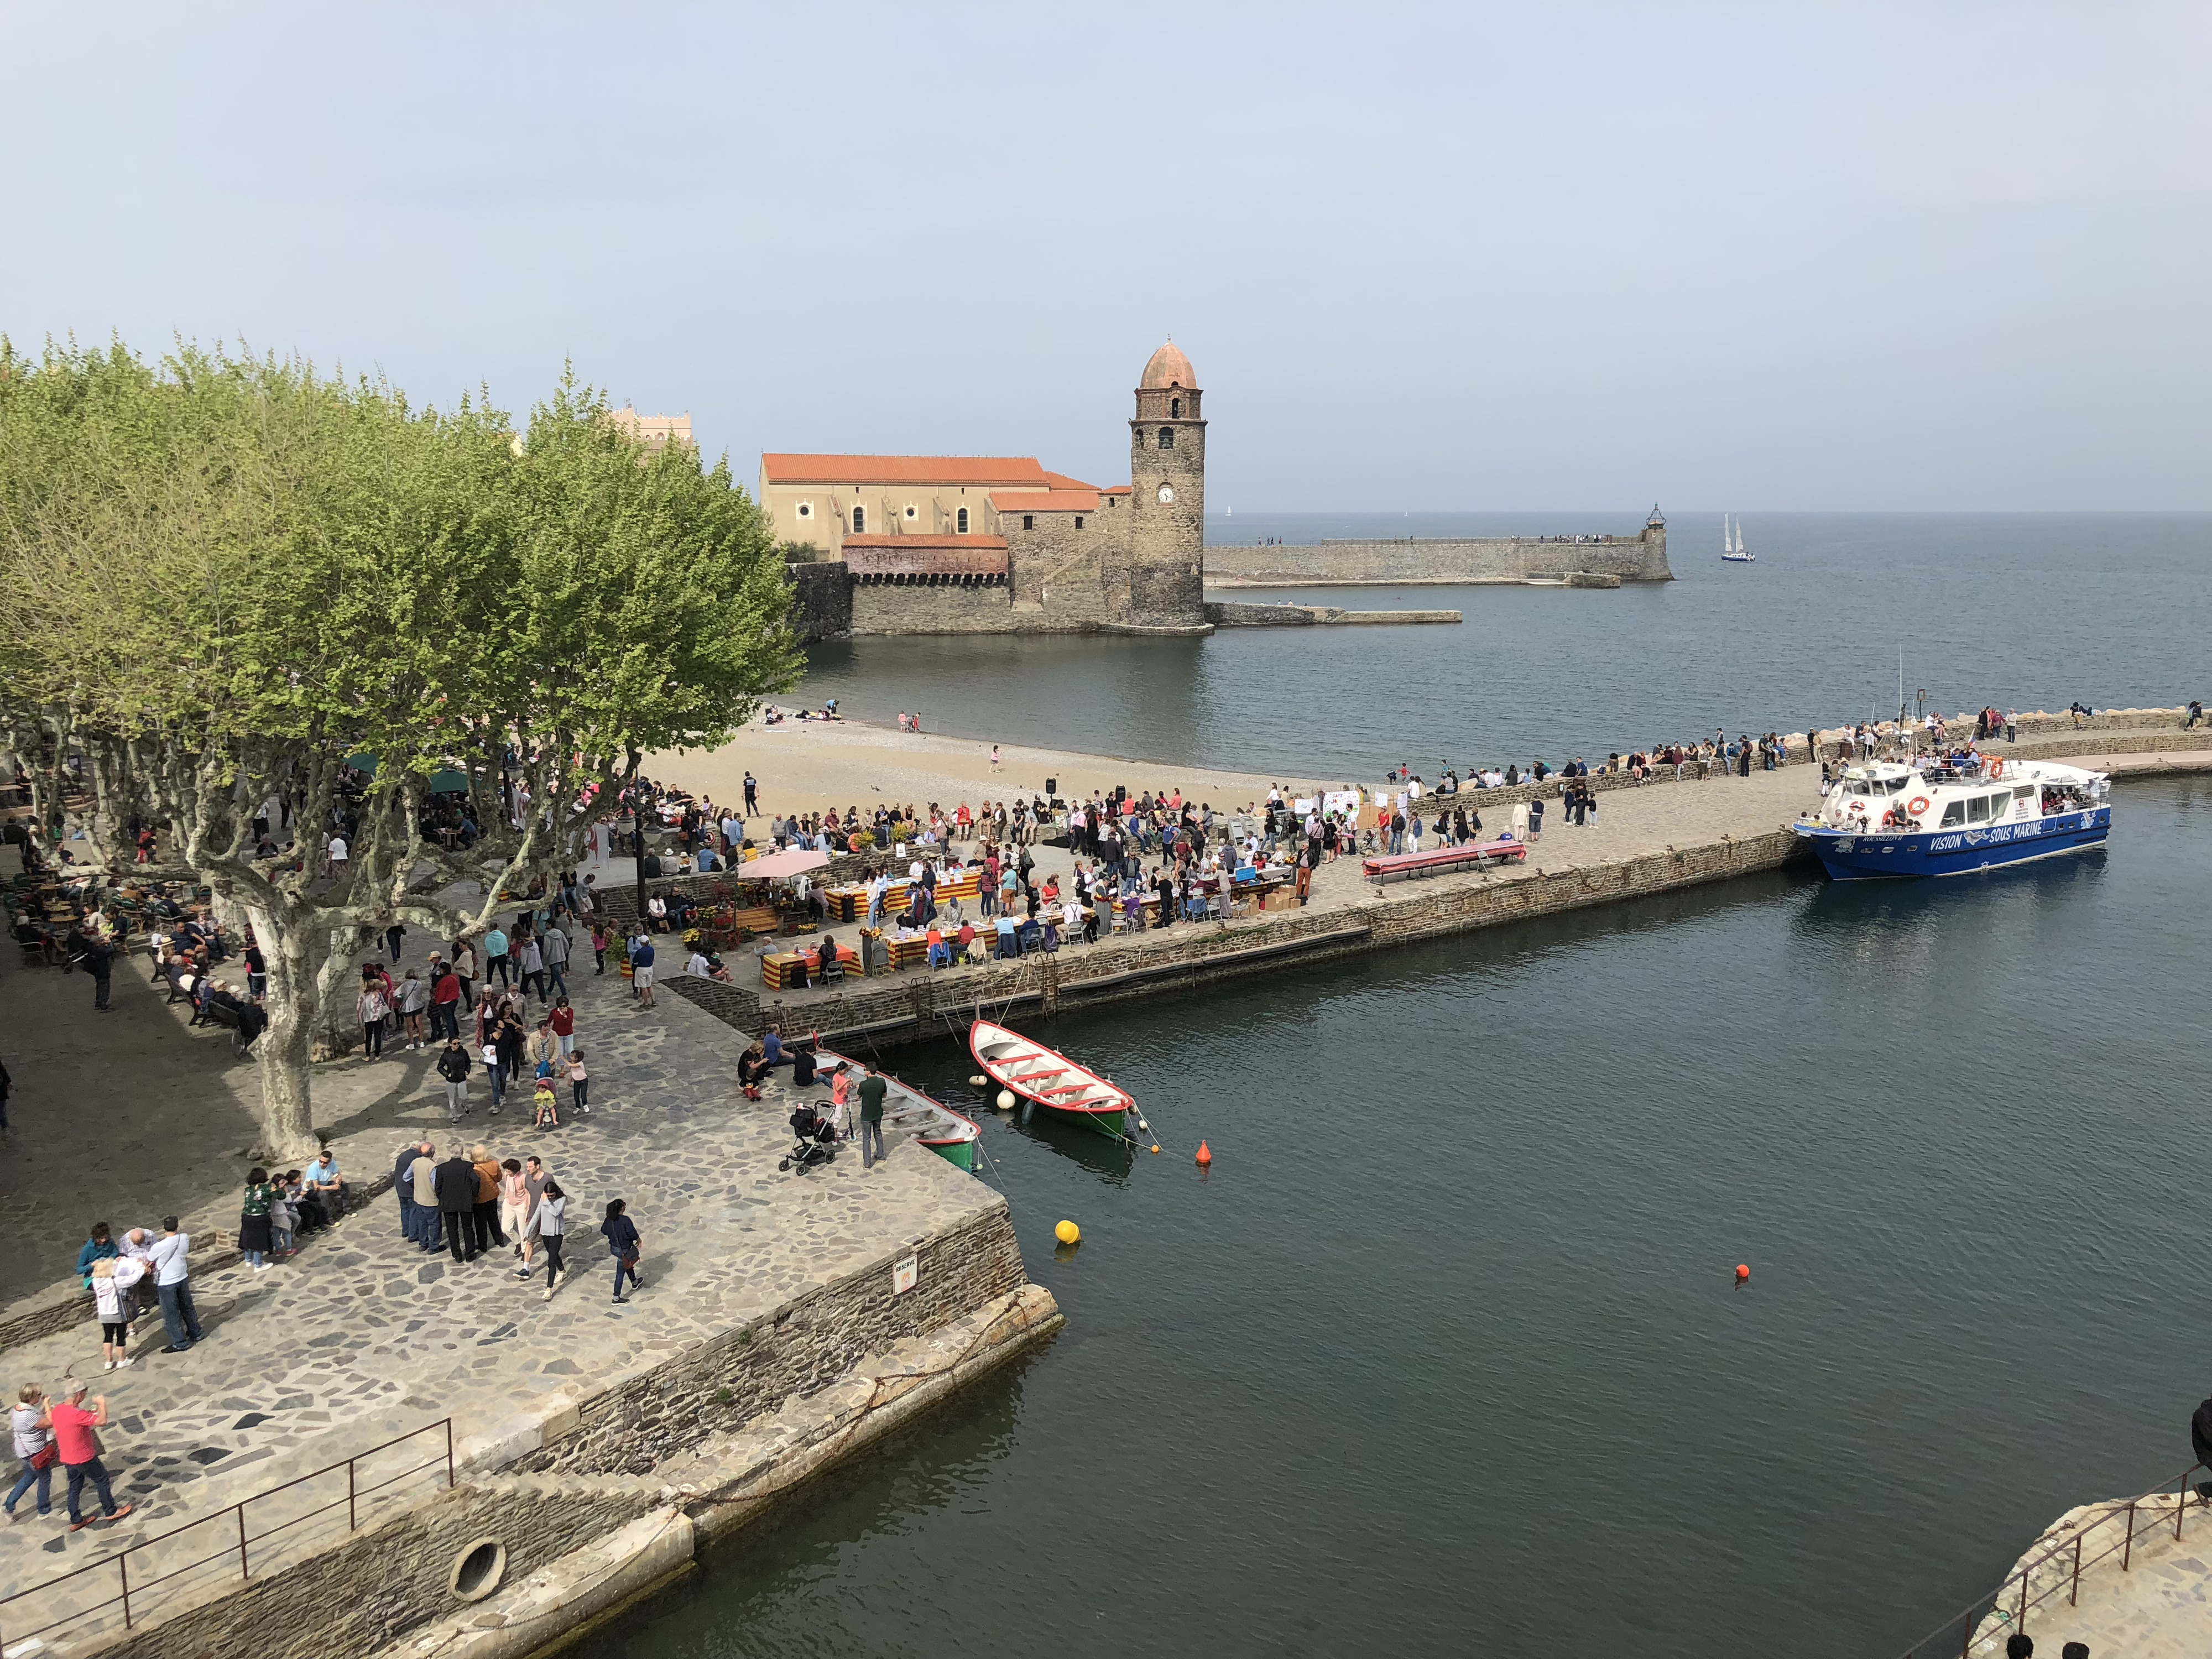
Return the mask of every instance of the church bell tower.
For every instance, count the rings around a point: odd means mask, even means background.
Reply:
[[[1195,631],[1206,627],[1203,596],[1204,503],[1206,422],[1201,417],[1201,393],[1187,356],[1170,341],[1152,355],[1137,388],[1135,416],[1131,422],[1133,495],[1128,544],[1129,623],[1142,627]]]

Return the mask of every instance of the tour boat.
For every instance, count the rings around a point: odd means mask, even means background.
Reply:
[[[1729,514],[1723,514],[1723,550],[1722,557],[1724,562],[1755,562],[1755,556],[1746,548],[1742,537],[1740,520],[1735,522],[1732,540]]]
[[[880,1072],[887,1088],[884,1121],[886,1127],[913,1128],[917,1141],[967,1173],[974,1173],[979,1130],[975,1122],[921,1091]],[[817,1050],[820,1072],[824,1075],[842,1062],[848,1066],[853,1079],[852,1111],[858,1112],[858,1082],[866,1073],[861,1062],[823,1048]]]
[[[970,1048],[980,1066],[997,1085],[1030,1099],[1046,1109],[1118,1139],[1127,1139],[1125,1119],[1134,1109],[1132,1097],[1124,1091],[1056,1052],[1001,1025],[979,1018],[970,1028]]]
[[[1834,781],[1817,813],[1792,825],[1797,835],[1810,842],[1832,878],[1839,880],[1959,875],[2089,848],[2104,843],[2110,827],[2109,778],[2105,775],[2053,763],[1969,756],[1961,757],[1918,757],[1911,763],[1881,762],[1850,766]]]

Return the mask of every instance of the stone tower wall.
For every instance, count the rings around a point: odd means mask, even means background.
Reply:
[[[1196,629],[1206,626],[1203,599],[1205,445],[1206,423],[1200,416],[1201,393],[1194,388],[1145,388],[1137,392],[1137,417],[1131,422],[1133,492],[1126,562],[1127,625],[1144,628]],[[1173,433],[1173,449],[1158,448],[1158,434],[1163,429]],[[1173,490],[1174,501],[1162,504],[1158,493],[1164,483]],[[1110,597],[1117,586],[1109,574],[1104,585]],[[1173,413],[1176,399],[1181,401],[1182,415]]]

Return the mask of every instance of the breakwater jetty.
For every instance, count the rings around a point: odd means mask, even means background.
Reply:
[[[1668,561],[1665,523],[1656,509],[1639,536],[1629,537],[1360,539],[1327,540],[1308,544],[1208,545],[1205,550],[1204,582],[1211,587],[1525,584],[1592,586],[1674,580]]]

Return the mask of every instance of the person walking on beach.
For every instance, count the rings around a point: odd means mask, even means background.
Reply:
[[[865,1171],[886,1157],[882,1133],[882,1122],[888,1087],[873,1064],[866,1066],[866,1075],[858,1086],[860,1122],[860,1137]]]
[[[619,1304],[627,1301],[623,1290],[626,1277],[632,1288],[642,1288],[642,1280],[636,1271],[641,1252],[641,1238],[636,1226],[626,1213],[626,1201],[618,1198],[610,1200],[600,1231],[608,1242],[611,1255],[615,1264],[613,1302]]]
[[[744,776],[743,782],[744,811],[746,817],[757,816],[759,811],[757,799],[757,781],[748,768]]]
[[[991,748],[989,760],[990,771],[996,775],[1001,769],[1001,759],[1000,747],[995,742]]]

